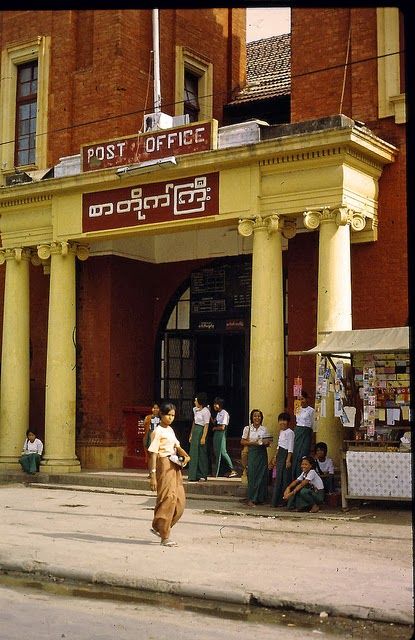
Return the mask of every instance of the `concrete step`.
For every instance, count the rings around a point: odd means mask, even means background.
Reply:
[[[19,470],[2,470],[0,474],[0,483],[9,483],[41,484],[59,486],[98,487],[149,491],[149,481],[145,470],[129,471],[122,470],[106,471],[82,471],[78,473],[50,474],[41,472],[31,475]],[[183,477],[186,495],[209,496],[218,496],[240,498],[246,497],[246,485],[241,483],[241,478],[219,478],[209,477],[207,482],[189,482]]]

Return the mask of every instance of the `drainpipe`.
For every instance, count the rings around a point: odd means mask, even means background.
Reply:
[[[152,12],[153,40],[153,66],[154,88],[153,96],[154,108],[154,113],[161,113],[161,99],[160,76],[160,59],[159,36],[159,13],[158,9],[153,9]]]

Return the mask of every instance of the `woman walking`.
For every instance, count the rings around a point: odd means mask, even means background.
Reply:
[[[150,456],[150,489],[157,492],[157,497],[151,531],[155,535],[161,537],[161,546],[177,546],[177,543],[170,539],[170,531],[180,518],[183,513],[185,505],[185,496],[182,479],[182,468],[190,459],[189,455],[182,449],[171,426],[175,418],[175,405],[166,401],[160,405],[160,424],[154,429],[152,441],[148,449]],[[181,462],[177,456],[183,457]]]
[[[268,468],[267,447],[269,447],[272,441],[272,437],[270,436],[266,427],[262,425],[263,415],[261,411],[257,409],[253,409],[250,414],[250,424],[244,428],[241,441],[241,446],[248,446],[248,464],[247,468],[248,488],[248,506],[254,507],[257,504],[261,504],[265,502],[267,498],[268,478]]]
[[[216,412],[216,415],[212,429],[213,433],[213,446],[215,462],[215,469],[214,476],[218,477],[222,460],[229,468],[228,473],[228,477],[235,477],[238,475],[235,470],[231,459],[227,451],[226,444],[226,431],[230,418],[229,414],[224,408],[224,401],[222,398],[216,397],[213,402],[213,408]]]
[[[206,481],[208,474],[208,461],[206,440],[211,414],[207,404],[207,395],[204,393],[199,393],[195,398],[193,411],[194,417],[189,438],[190,446],[190,461],[188,473],[188,481],[192,482],[199,481]]]

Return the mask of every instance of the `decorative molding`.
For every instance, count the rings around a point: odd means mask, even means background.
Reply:
[[[363,211],[356,211],[350,208],[346,205],[342,205],[335,208],[323,207],[317,210],[309,210],[303,213],[304,226],[310,230],[316,230],[323,222],[333,222],[338,226],[345,226],[349,224],[352,230],[358,232],[363,231],[366,225],[366,221],[368,217]]]
[[[44,261],[49,259],[51,255],[61,255],[63,258],[69,254],[75,255],[79,260],[84,261],[89,257],[89,246],[67,241],[63,241],[59,242],[53,242],[50,244],[46,244],[38,245],[37,250],[37,254],[41,261]]]
[[[250,237],[255,230],[266,229],[269,234],[281,229],[280,215],[274,213],[267,216],[256,215],[252,218],[239,219],[238,230],[239,234],[245,237]]]
[[[31,204],[39,202],[49,201],[52,200],[52,194],[37,194],[39,195],[27,196],[8,200],[4,200],[0,201],[0,208],[3,208],[19,206],[27,204]],[[29,182],[25,184],[30,184]]]
[[[266,229],[269,234],[279,231],[281,232],[283,237],[288,240],[294,237],[296,233],[296,221],[290,218],[286,218],[277,213],[273,213],[266,216],[257,215],[252,218],[244,218],[239,220],[238,229],[238,233],[244,237],[248,237],[252,235],[253,232],[259,229]]]
[[[348,148],[336,146],[331,148],[319,149],[294,153],[286,153],[283,155],[259,161],[259,166],[263,167],[293,162],[313,160],[321,158],[325,158],[339,155],[345,152]]]
[[[27,248],[21,247],[17,247],[15,248],[11,248],[0,250],[0,265],[2,265],[8,260],[15,260],[16,262],[27,261],[31,260],[32,254],[32,250]]]
[[[282,233],[283,237],[287,240],[294,238],[297,232],[296,219],[284,218],[283,222]]]

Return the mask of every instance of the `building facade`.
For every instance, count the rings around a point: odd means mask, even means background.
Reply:
[[[224,119],[224,107],[245,89],[245,10],[161,10],[159,16],[162,116],[152,106],[152,11],[76,11],[1,13],[1,160],[0,218],[3,306],[0,417],[0,464],[6,469],[15,467],[27,427],[32,425],[46,441],[42,469],[51,472],[122,467],[126,443],[124,410],[132,405],[151,405],[153,398],[170,397],[178,406],[178,427],[184,440],[190,427],[194,393],[201,390],[227,398],[234,435],[239,434],[252,407],[263,409],[266,424],[275,433],[278,412],[292,407],[292,382],[300,375],[311,396],[315,389],[315,361],[287,353],[313,347],[320,333],[337,329],[407,325],[405,162],[405,94],[399,11],[376,9],[296,9],[292,11],[290,123],[268,124],[257,118],[254,101],[240,123]],[[320,433],[335,450],[340,432],[321,421]],[[377,286],[387,264],[389,276]],[[389,302],[399,288],[399,300]]]

